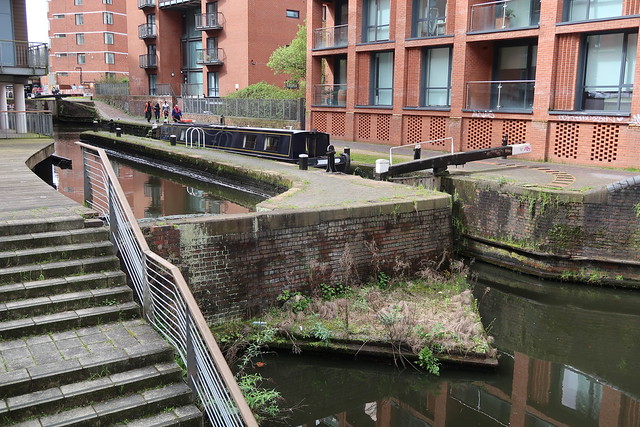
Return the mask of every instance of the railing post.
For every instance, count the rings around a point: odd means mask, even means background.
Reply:
[[[194,392],[198,389],[196,387],[197,377],[196,354],[193,341],[194,337],[192,333],[193,321],[191,313],[187,308],[185,317],[186,325],[186,335],[185,339],[186,355],[187,360],[185,362],[187,373],[187,384]],[[203,402],[206,406],[209,402]]]
[[[146,320],[150,322],[154,322],[155,320],[153,310],[153,303],[149,283],[147,271],[147,257],[143,252],[142,256],[140,268],[143,270],[141,274],[143,286],[142,293],[142,303],[143,315]]]
[[[88,154],[86,149],[82,147],[83,169],[83,197],[86,204],[90,205],[89,201],[92,200],[92,197],[90,181],[87,163],[87,156]]]

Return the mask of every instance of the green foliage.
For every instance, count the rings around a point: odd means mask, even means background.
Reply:
[[[276,74],[289,74],[294,80],[304,80],[306,76],[306,67],[307,39],[306,25],[299,25],[296,35],[289,45],[278,47],[271,55],[267,64]]]
[[[249,86],[225,96],[225,98],[259,99],[297,99],[303,96],[299,90],[292,90],[280,88],[262,81]]]
[[[267,389],[262,386],[265,380],[260,374],[243,375],[238,381],[238,385],[244,396],[248,405],[254,413],[258,422],[267,418],[272,418],[277,416],[280,411],[278,401],[281,400],[281,393],[273,389]]]
[[[377,280],[378,278],[377,284],[378,288],[382,290],[386,290],[389,288],[390,280],[391,280],[390,276],[383,272],[379,272]]]
[[[440,364],[438,360],[433,353],[429,347],[425,346],[418,354],[418,365],[425,369],[430,373],[437,376],[440,372]]]
[[[635,214],[637,218],[640,218],[640,202],[636,204],[635,203],[634,208]]]
[[[310,298],[303,296],[299,291],[292,292],[288,290],[283,290],[281,294],[277,298],[278,301],[282,301],[292,312],[296,313],[304,311],[308,307],[311,302]]]
[[[316,322],[312,327],[310,332],[313,337],[319,340],[324,342],[328,342],[331,337],[331,333],[322,323],[318,322]]]
[[[328,285],[323,283],[319,285],[322,299],[326,301],[330,301],[337,298],[346,298],[352,295],[352,289],[349,287],[341,283],[334,285]]]

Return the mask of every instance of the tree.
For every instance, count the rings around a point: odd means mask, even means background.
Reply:
[[[270,56],[267,66],[274,70],[274,74],[289,74],[293,80],[304,80],[306,75],[306,52],[307,48],[306,35],[306,25],[299,25],[297,34],[289,45],[278,47]]]

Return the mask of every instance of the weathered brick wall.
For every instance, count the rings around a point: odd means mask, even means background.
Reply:
[[[203,312],[209,321],[214,322],[240,317],[268,308],[284,289],[298,290],[309,295],[320,283],[344,283],[357,277],[364,279],[375,274],[378,268],[389,272],[400,264],[406,263],[408,269],[419,270],[427,260],[433,260],[452,249],[450,207],[448,198],[439,198],[437,202],[431,201],[397,204],[377,204],[372,206],[283,213],[271,212],[229,217],[215,217],[181,220],[168,225],[147,227],[145,231],[151,248],[180,266]]]
[[[460,237],[461,249],[469,255],[518,270],[545,276],[562,276],[580,280],[599,279],[596,281],[637,286],[640,279],[640,223],[636,206],[640,206],[640,176],[610,186],[605,189],[581,193],[542,191],[489,182],[481,182],[459,178],[443,178],[443,185],[447,192],[454,195],[454,227]]]

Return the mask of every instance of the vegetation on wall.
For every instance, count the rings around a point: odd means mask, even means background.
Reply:
[[[306,73],[306,58],[307,48],[306,25],[299,25],[297,33],[291,43],[285,46],[278,47],[271,55],[267,64],[276,74],[289,74],[292,79],[300,81],[305,79]]]
[[[302,91],[298,90],[283,89],[273,85],[271,85],[263,81],[246,87],[230,94],[223,98],[263,99],[297,99],[303,97]]]

